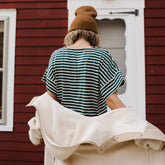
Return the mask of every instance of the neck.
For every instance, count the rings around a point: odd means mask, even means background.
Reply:
[[[68,47],[71,48],[80,49],[83,48],[91,48],[92,47],[89,42],[82,38],[80,39],[73,44]]]

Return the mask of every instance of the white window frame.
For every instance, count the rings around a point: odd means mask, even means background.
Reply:
[[[2,97],[2,119],[0,119],[0,131],[13,131],[13,124],[14,104],[14,81],[15,61],[15,45],[16,25],[16,10],[14,9],[0,9],[0,21],[4,21],[4,29],[3,56],[3,78]]]
[[[124,103],[125,103],[127,107],[131,107],[145,119],[146,117],[145,83],[145,55],[144,50],[145,46],[144,41],[144,0],[124,0],[126,1],[120,0],[109,1],[95,0],[86,1],[88,0],[81,1],[77,0],[68,0],[68,29],[75,16],[74,15],[75,9],[76,9],[81,6],[86,5],[84,6],[90,5],[96,8],[98,16],[95,18],[99,20],[107,18],[111,20],[116,19],[121,19],[125,21],[126,27],[125,38],[126,36],[126,45],[125,49],[126,53],[126,62],[125,60],[127,71],[126,77],[127,83],[127,88],[125,93],[119,96]],[[120,14],[117,12],[120,12],[135,11],[136,8],[139,12],[138,16],[136,16],[132,14]],[[114,15],[108,14],[111,12],[115,13],[114,12],[118,13],[119,14],[112,14]]]

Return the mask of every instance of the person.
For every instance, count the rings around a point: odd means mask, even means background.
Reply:
[[[165,155],[165,137],[164,133],[142,118],[131,108],[127,108],[118,97],[116,91],[123,83],[124,79],[118,67],[107,50],[99,48],[99,40],[97,27],[95,19],[97,12],[93,7],[88,6],[84,6],[76,9],[76,17],[71,25],[68,33],[65,38],[65,46],[53,52],[46,70],[43,76],[42,80],[46,82],[47,92],[39,96],[34,97],[27,106],[32,106],[36,108],[35,115],[28,121],[29,129],[29,138],[34,145],[40,145],[43,139],[44,145],[44,165],[84,165],[88,164],[93,165],[98,165],[102,164],[107,165],[126,164],[138,164],[145,165],[149,163],[163,165],[165,160],[164,153]],[[107,105],[114,110],[106,113],[107,109]]]
[[[54,51],[51,56],[48,66],[42,78],[42,79],[46,84],[46,88],[49,95],[56,100],[65,107],[69,108],[83,115],[88,116],[97,116],[107,112],[107,106],[112,110],[125,107],[124,103],[118,98],[117,93],[117,89],[124,83],[124,79],[118,67],[110,54],[107,50],[100,48],[99,43],[100,43],[99,39],[98,28],[95,19],[97,15],[97,11],[91,6],[80,6],[75,12],[75,18],[72,23],[68,32],[64,40],[65,46],[59,49]]]

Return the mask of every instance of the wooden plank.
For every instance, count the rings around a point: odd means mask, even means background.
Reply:
[[[4,132],[6,133],[1,132],[0,135],[0,142],[10,142],[8,141],[13,142],[29,142],[28,132],[27,134],[27,132],[23,133],[15,133],[15,132],[11,134],[12,133]]]
[[[165,56],[162,56],[156,55],[154,56],[145,56],[145,63],[148,64],[165,64]]]
[[[29,142],[29,138],[28,133],[29,128],[28,123],[14,123],[14,132],[13,137],[15,134],[15,137],[17,137],[17,134],[23,134],[25,136],[26,134],[26,138],[24,138],[24,140],[21,138],[23,137],[18,138],[22,141],[25,141],[26,143],[26,141]],[[16,139],[17,138],[13,139],[13,141],[19,141]],[[35,116],[35,110],[31,113],[34,113]],[[25,109],[27,109],[26,107]]]
[[[165,26],[165,18],[145,18],[144,23],[145,21],[145,27],[161,27]]]
[[[64,29],[60,28],[48,29],[49,28],[45,29],[39,28],[41,29],[17,29],[17,38],[22,37],[33,37],[31,38],[40,37],[62,37],[64,38],[67,33],[67,29],[63,28]]]
[[[154,124],[157,128],[158,127],[165,135],[165,124],[161,124],[158,123]]]
[[[39,85],[33,85],[25,84],[27,85],[22,85],[18,84],[20,85],[15,85],[15,93],[17,93],[22,94],[20,93],[24,94],[29,93],[38,94],[44,92],[45,92],[45,84]]]
[[[148,1],[155,1],[153,0],[145,0]],[[158,0],[161,1],[165,1],[163,0]]]
[[[165,105],[161,104],[163,105],[159,104],[147,104],[146,107],[146,111],[149,115],[149,113],[156,114],[156,113],[161,114],[165,114]]]
[[[149,75],[155,75],[156,76],[161,75],[165,75],[165,71],[164,73],[165,69],[165,65],[146,65],[146,74]]]
[[[36,113],[15,113],[14,117],[15,123],[18,123],[16,124],[21,123],[26,123],[26,125],[28,121],[33,117],[34,117],[34,114]],[[27,100],[26,101],[23,97],[20,101],[21,103],[21,101],[24,102],[22,101],[26,102]],[[29,100],[33,99],[29,97]]]
[[[5,161],[3,160],[18,161],[16,160],[23,161],[35,161],[33,162],[37,161],[35,162],[39,161],[43,161],[44,160],[44,156],[43,152],[37,152],[33,151],[32,153],[32,151],[26,152],[18,151],[20,152],[14,151],[0,151],[0,160],[3,161],[1,160]]]
[[[10,160],[0,160],[0,164],[3,165],[42,165],[45,163],[42,161],[23,161],[25,160],[21,161],[17,160],[16,161]]]
[[[145,42],[146,46],[165,46],[165,37],[161,36],[163,37],[147,37],[145,38]]]
[[[39,146],[41,145],[36,146],[38,147],[34,146],[31,142],[9,142],[11,141],[7,142],[3,141],[4,142],[0,142],[0,147],[1,145],[0,150],[3,151],[1,150],[10,151],[18,151],[16,152],[23,151],[21,152],[27,151],[25,152],[29,151],[38,152],[42,152],[43,150],[43,145]]]
[[[39,76],[40,74],[40,76],[44,74],[42,73],[44,73],[47,66],[46,64],[45,66],[43,65],[34,66],[36,65],[31,66],[33,65],[25,66],[21,65],[23,66],[16,66],[16,72],[15,70],[16,75],[23,75],[21,76],[34,75],[32,76],[37,75]]]
[[[165,83],[165,76],[160,76],[154,75],[156,76],[148,76],[150,75],[146,76],[146,85],[164,85]]]
[[[165,8],[165,1],[158,0],[156,1],[157,0],[148,1],[146,0],[145,3],[145,8]]]
[[[164,18],[165,16],[165,10],[163,9],[150,9],[146,8],[144,11],[144,14],[145,18]]]
[[[44,72],[40,75],[25,75],[27,76],[23,75],[16,75],[15,78],[15,84],[18,84],[16,85],[21,84],[19,85],[24,84],[38,84],[36,85],[44,84],[43,80],[42,82],[41,79]],[[45,69],[43,69],[45,72],[46,66]]]
[[[67,18],[68,14],[68,13],[67,9],[25,9],[23,10],[18,10],[17,18],[18,20],[23,19],[23,20],[28,19],[32,20],[37,19],[52,19],[59,18],[57,19],[63,18]]]
[[[46,46],[60,46],[62,47],[64,40],[64,38],[59,38],[56,37],[52,38],[17,38],[16,41],[16,45],[19,46],[29,46],[27,47],[31,46],[29,47],[34,46],[41,46],[39,47]]]
[[[163,104],[164,106],[165,102],[165,98],[164,100],[165,97],[165,94],[163,95],[164,94],[160,95],[161,94],[157,95],[153,95],[149,94],[146,96],[146,103],[149,104]]]
[[[35,111],[34,112],[33,111],[34,115],[30,118],[25,121],[26,122],[16,121],[14,123],[14,131],[13,135],[14,134],[16,133],[17,134],[26,134],[27,137],[24,141],[22,138],[22,142],[29,142],[30,141],[28,133],[29,129],[28,122],[31,118],[35,116]],[[15,139],[13,141],[15,142],[20,141]],[[20,139],[21,141],[21,136]],[[24,125],[24,129],[23,127]]]
[[[38,28],[36,29],[41,28],[67,28],[68,21],[67,18],[65,19],[56,19],[46,20],[48,19],[42,20],[17,20],[17,29],[24,28]]]
[[[36,2],[27,2],[24,0],[22,2],[18,2],[17,0],[9,3],[6,3],[0,2],[1,3],[0,6],[1,9],[6,9],[7,7],[7,9],[11,8],[22,9],[31,9],[46,8],[46,9],[51,8],[55,9],[58,8],[67,8],[67,3],[64,1],[60,2],[59,0],[59,2],[55,1],[49,2],[48,1],[46,2],[47,1],[43,2],[45,1],[41,2],[42,1]]]
[[[151,55],[159,55],[157,56],[163,55],[164,57],[165,53],[165,47],[164,46],[160,46],[159,45],[155,46],[154,47],[152,46],[146,46],[145,49],[145,53],[147,56],[149,55],[153,56]]]
[[[163,85],[158,85],[160,86],[156,85],[147,85],[146,88],[146,93],[149,94],[165,94],[165,86]]]
[[[165,124],[165,114],[157,114],[151,115],[153,114],[147,114],[147,120],[152,123],[153,123],[157,124],[155,123],[161,124]]]
[[[25,104],[25,105],[29,103],[30,102],[32,98],[36,96],[35,94],[15,94],[14,101],[15,104],[18,104],[16,103],[21,104],[19,103],[24,104]],[[17,115],[15,112],[16,119],[17,117],[20,118],[18,117],[22,118],[19,116],[23,116],[24,115],[24,113],[18,113]],[[29,118],[30,119],[33,115],[33,113],[25,113],[26,114],[27,114],[29,115],[25,118]],[[16,120],[15,120],[16,122],[18,121]]]
[[[34,57],[30,56],[17,56],[15,59],[15,64],[18,65],[48,65],[50,57],[51,56],[32,56]]]
[[[158,36],[165,36],[165,27],[147,27],[149,28],[145,28],[145,36],[149,37]]]
[[[17,2],[22,2],[20,3],[29,2],[38,2],[38,0],[1,0],[1,4],[3,2],[7,3],[12,2],[16,3]],[[40,0],[40,2],[67,2],[67,0]]]
[[[53,52],[59,48],[61,47],[52,46],[52,47],[47,46],[49,47],[29,47],[31,48],[27,47],[18,47],[17,45],[16,50],[16,56],[22,56],[20,57],[25,56],[37,56],[35,55],[44,56],[50,56]]]
[[[23,103],[21,104],[22,103],[18,104],[18,103],[14,105],[14,112],[18,112],[16,113],[20,112],[33,113],[35,112],[35,108],[33,106],[29,107],[24,107],[27,105]],[[17,131],[18,131],[21,126],[22,129],[20,129],[22,131],[23,130],[24,126],[22,125],[18,125],[18,128],[17,125],[15,125],[15,129],[17,129]],[[39,94],[37,95],[35,96],[37,96],[41,95]]]

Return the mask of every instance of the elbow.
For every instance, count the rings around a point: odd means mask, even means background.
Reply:
[[[115,92],[108,97],[106,101],[107,106],[110,108],[111,108],[111,110],[119,108],[125,108],[126,107],[123,103],[118,97],[117,95],[117,91]]]
[[[117,98],[117,93],[116,92],[112,94],[106,99],[106,103],[110,108],[113,103],[114,105],[114,103]]]

